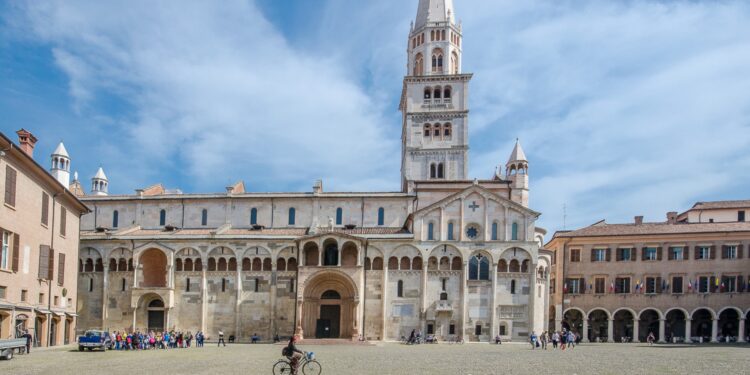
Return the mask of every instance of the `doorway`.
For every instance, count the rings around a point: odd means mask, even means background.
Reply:
[[[57,336],[58,320],[56,319],[52,319],[50,329],[50,339],[49,346],[55,346],[57,343]]]
[[[158,332],[164,330],[164,302],[159,299],[155,299],[149,303],[147,310],[148,310],[148,330],[151,331],[152,330]]]
[[[320,317],[317,321],[316,326],[316,338],[339,338],[340,334],[340,323],[341,305],[320,305]]]

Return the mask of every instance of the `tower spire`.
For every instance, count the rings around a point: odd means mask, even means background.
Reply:
[[[448,22],[450,25],[455,23],[453,7],[453,0],[420,0],[419,3],[414,27],[418,29],[430,23],[443,23]]]

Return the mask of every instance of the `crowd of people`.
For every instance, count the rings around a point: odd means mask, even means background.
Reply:
[[[561,350],[572,349],[581,342],[582,338],[579,334],[569,330],[564,329],[561,331],[545,331],[538,335],[534,331],[530,336],[530,344],[533,350],[538,349],[547,350],[549,342],[552,344],[552,349],[555,350],[559,347]]]
[[[196,347],[202,347],[205,339],[203,332],[198,332],[194,335],[190,332],[172,331],[154,332],[153,330],[148,332],[141,332],[137,330],[134,332],[124,332],[117,331],[111,333],[111,338],[114,350],[140,350],[190,348],[193,344],[194,339]]]

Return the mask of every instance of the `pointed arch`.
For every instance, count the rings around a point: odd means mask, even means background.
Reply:
[[[423,53],[417,53],[414,58],[413,73],[414,76],[422,76],[424,73],[424,58],[422,54]]]

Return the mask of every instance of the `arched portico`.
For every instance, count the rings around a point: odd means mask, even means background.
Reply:
[[[356,312],[359,301],[356,286],[350,277],[341,272],[330,270],[318,272],[304,283],[303,300],[300,321],[303,335],[309,338],[352,338],[357,336],[359,331]]]

